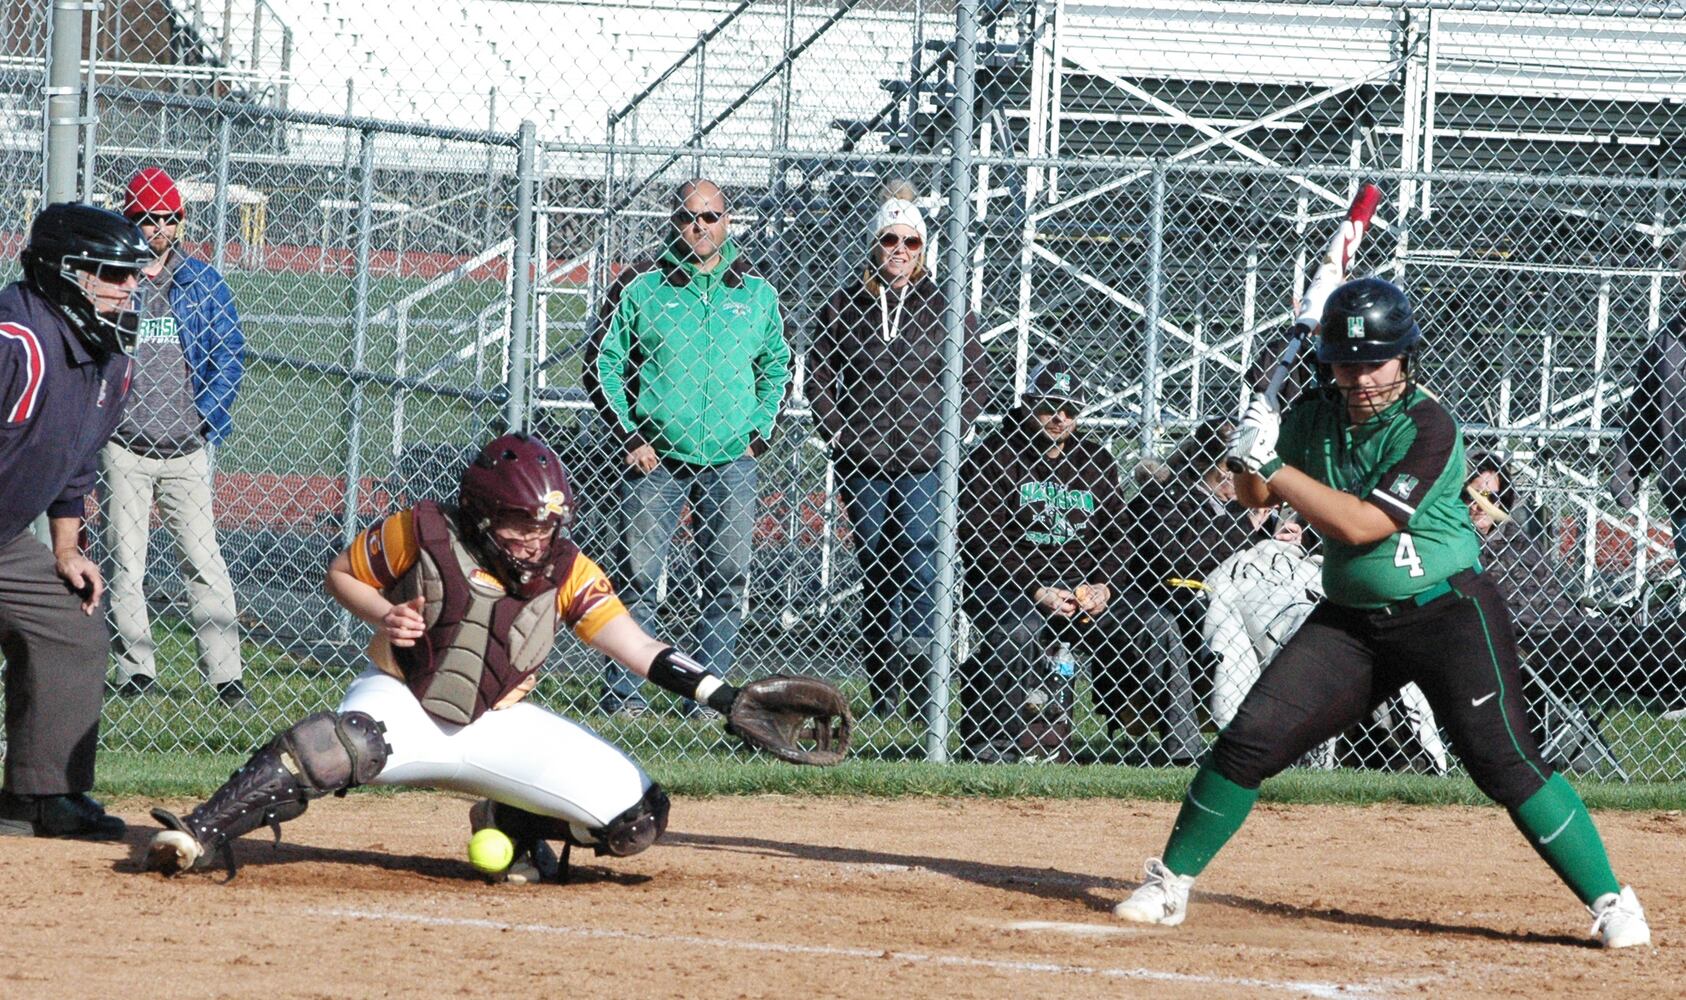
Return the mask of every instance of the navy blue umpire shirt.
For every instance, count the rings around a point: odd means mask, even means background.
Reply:
[[[20,281],[0,290],[0,546],[10,541],[43,512],[54,518],[83,516],[85,499],[96,481],[100,451],[117,425],[129,388],[132,361],[123,354],[97,358],[54,305]]]

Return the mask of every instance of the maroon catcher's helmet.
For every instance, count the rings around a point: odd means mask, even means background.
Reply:
[[[558,456],[538,438],[520,433],[501,436],[488,443],[463,473],[458,500],[460,524],[466,540],[483,553],[491,569],[516,591],[528,597],[545,589],[550,567],[560,553],[555,541],[572,522],[576,508],[570,480]],[[537,559],[519,559],[506,550],[491,533],[499,515],[517,514],[551,526],[549,540]]]

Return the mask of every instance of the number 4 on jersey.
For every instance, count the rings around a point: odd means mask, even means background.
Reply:
[[[1401,532],[1398,536],[1398,542],[1393,563],[1396,567],[1407,568],[1411,577],[1420,577],[1424,575],[1420,557],[1416,551],[1412,537],[1408,532]]]

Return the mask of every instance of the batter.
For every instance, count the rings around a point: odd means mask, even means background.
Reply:
[[[1478,564],[1479,544],[1461,496],[1465,462],[1460,428],[1439,401],[1409,380],[1410,364],[1422,336],[1403,291],[1379,278],[1347,282],[1332,293],[1322,315],[1317,359],[1334,381],[1297,402],[1284,417],[1262,398],[1249,405],[1230,455],[1248,470],[1237,476],[1237,496],[1252,508],[1290,503],[1325,539],[1324,598],[1253,686],[1190,785],[1162,857],[1147,859],[1145,883],[1113,911],[1126,920],[1175,926],[1184,920],[1192,882],[1245,821],[1263,781],[1356,722],[1409,681],[1419,685],[1477,787],[1504,807],[1529,842],[1594,915],[1593,935],[1609,948],[1650,944],[1649,924],[1632,888],[1619,885],[1600,836],[1576,791],[1542,760],[1527,722],[1514,630],[1505,602]]]

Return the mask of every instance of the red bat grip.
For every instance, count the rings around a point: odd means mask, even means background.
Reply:
[[[1349,209],[1347,220],[1368,224],[1372,219],[1376,209],[1379,205],[1382,195],[1381,189],[1376,185],[1369,183],[1364,183],[1360,187]]]
[[[1311,333],[1312,324],[1297,321],[1288,332],[1283,352],[1270,372],[1262,394],[1274,404],[1293,364],[1302,349],[1305,338]],[[1377,185],[1367,182],[1361,184],[1349,208],[1346,219],[1354,224],[1361,236],[1368,227],[1382,198],[1382,191]],[[1338,262],[1340,275],[1344,275],[1350,265],[1351,243]],[[1243,471],[1239,460],[1226,458],[1226,464],[1234,471]],[[1238,437],[1247,437],[1247,432],[1238,430]]]

